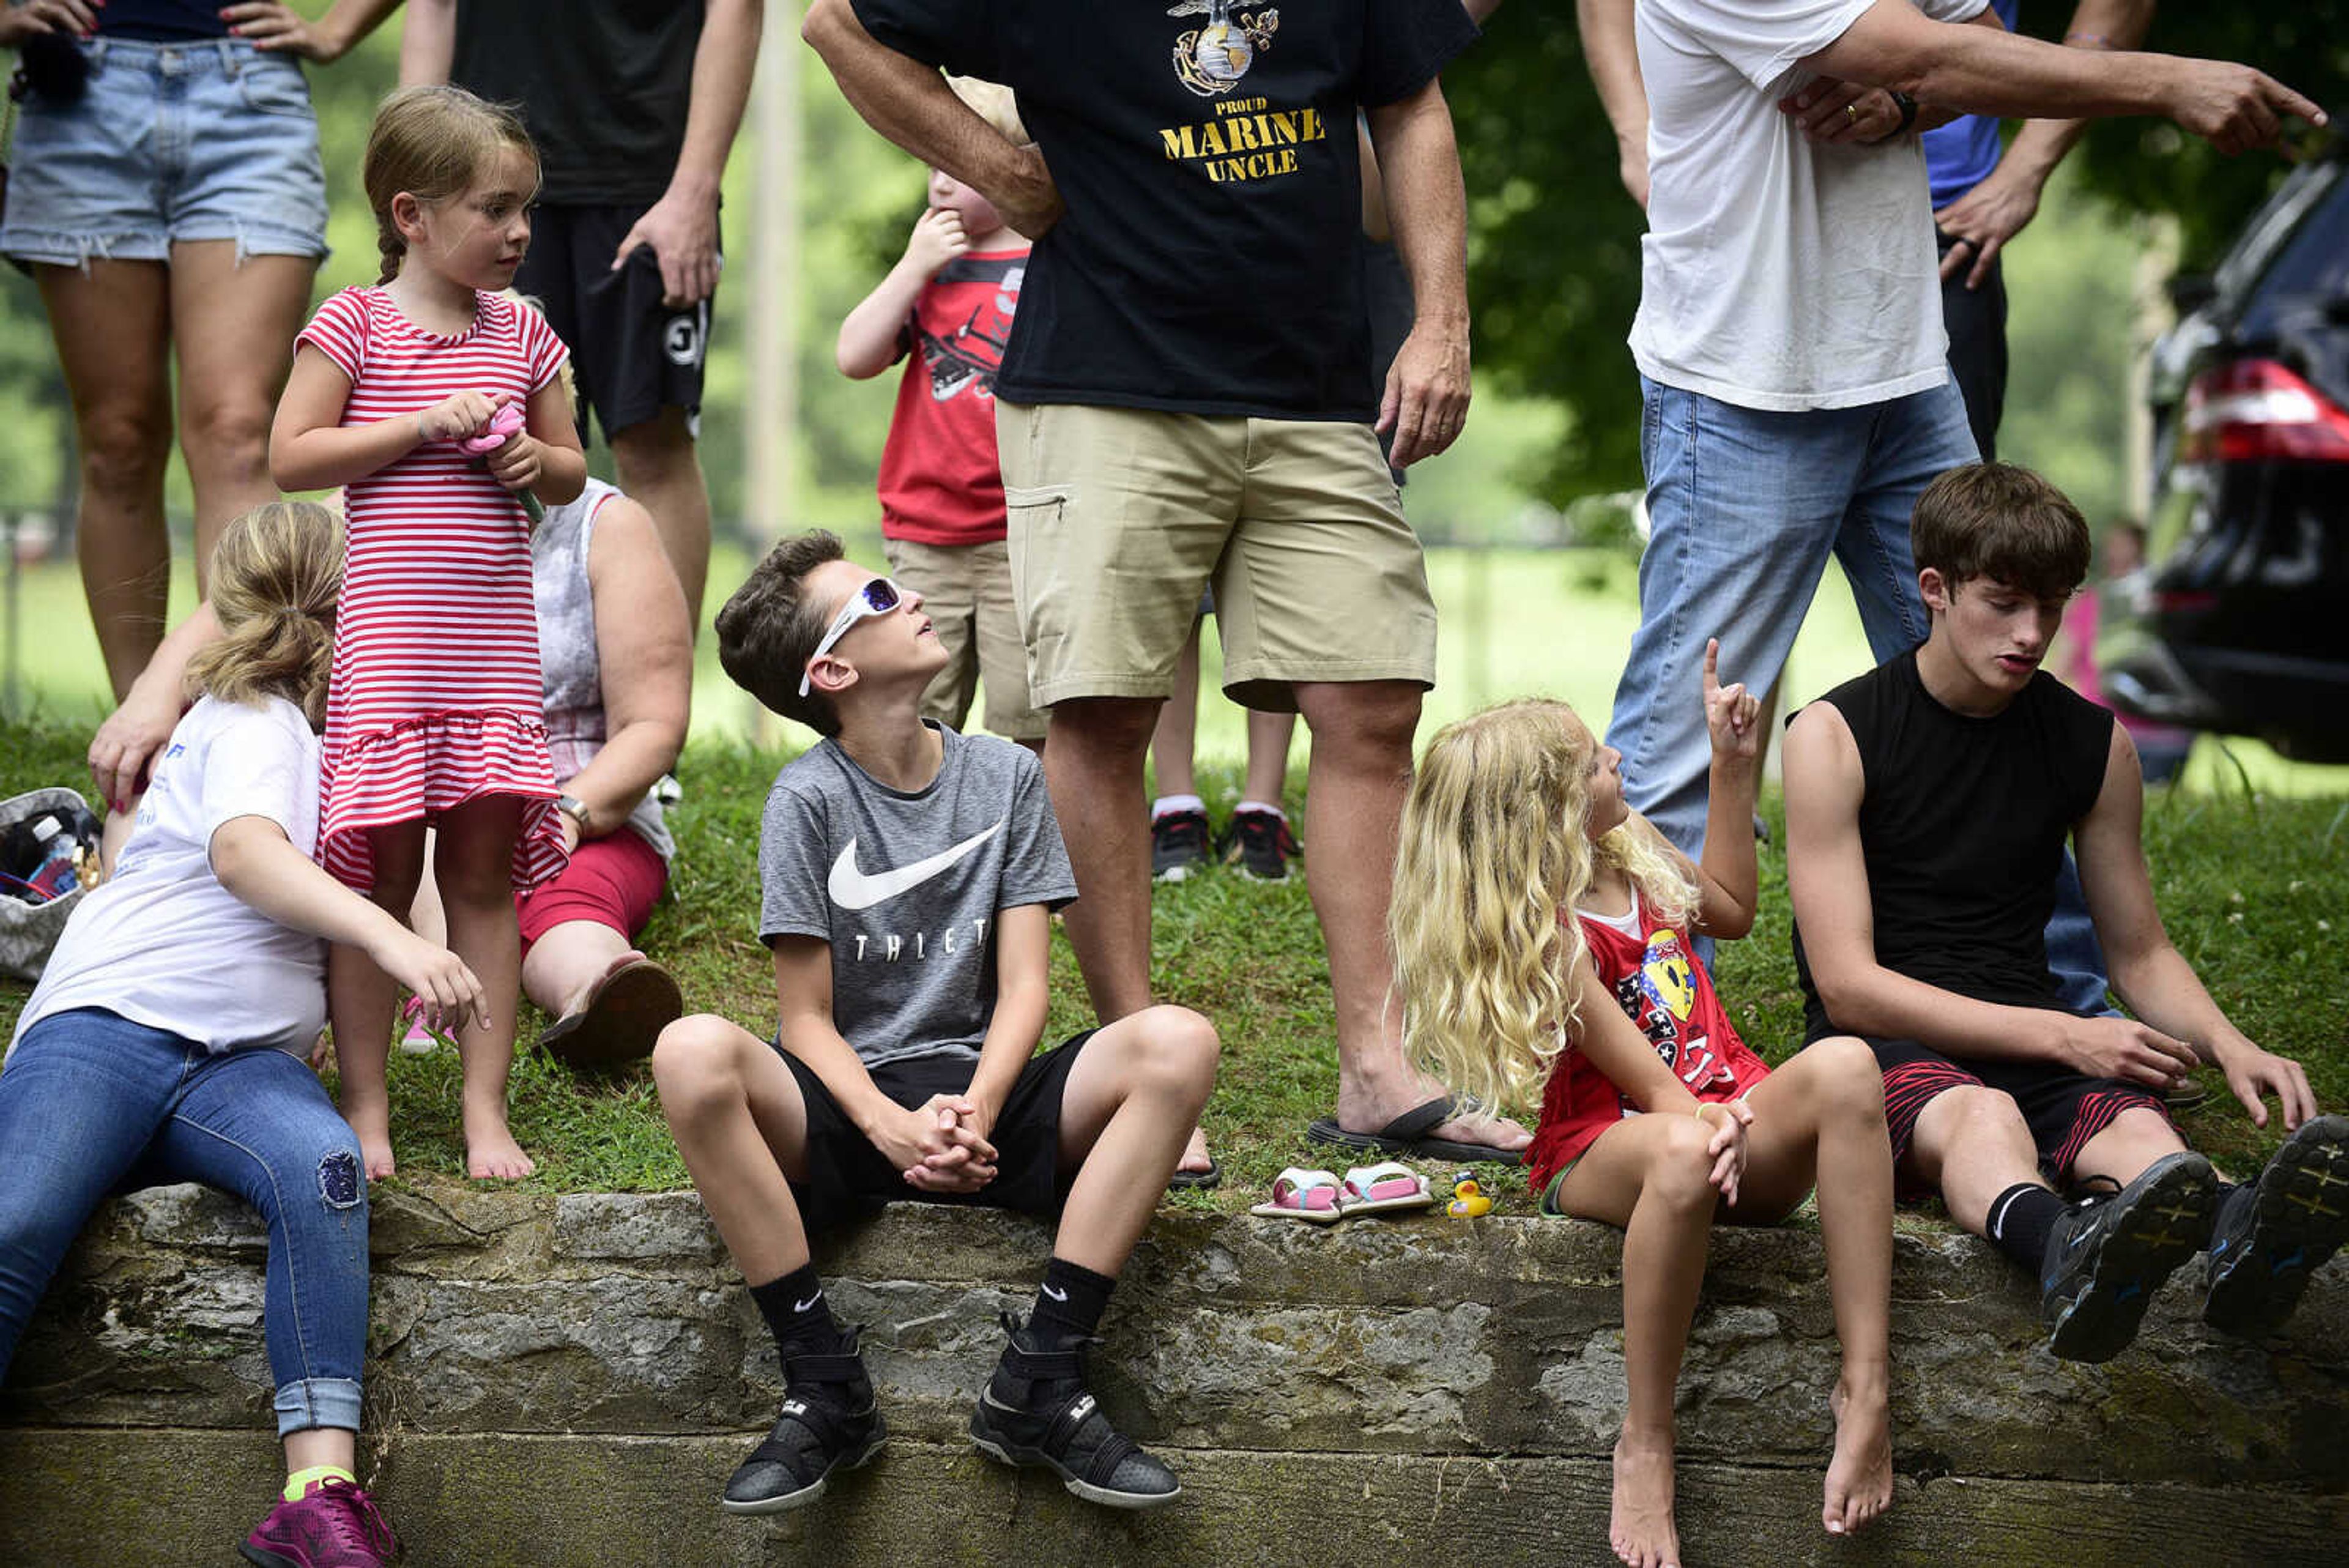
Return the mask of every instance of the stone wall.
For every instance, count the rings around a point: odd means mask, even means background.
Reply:
[[[549,1197],[444,1185],[378,1196],[367,1461],[417,1564],[1104,1563],[1602,1562],[1609,1450],[1623,1401],[1618,1234],[1597,1225],[1527,1220],[1352,1221],[1328,1231],[1242,1218],[1162,1217],[1128,1272],[1095,1365],[1103,1402],[1183,1474],[1186,1499],[1153,1516],[1112,1516],[975,1458],[960,1433],[999,1340],[994,1316],[1030,1299],[1050,1237],[1026,1220],[905,1207],[824,1247],[819,1258],[842,1321],[859,1322],[894,1437],[884,1459],[803,1515],[744,1522],[715,1509],[717,1488],[773,1413],[779,1387],[772,1347],[692,1195]],[[1832,1543],[1816,1523],[1836,1352],[1816,1233],[1801,1223],[1774,1231],[1720,1231],[1681,1390],[1682,1531],[1691,1563],[2262,1563],[2349,1561],[2349,1280],[2321,1278],[2285,1337],[2260,1347],[2206,1334],[2183,1276],[2155,1304],[2140,1344],[2106,1367],[2071,1366],[2044,1355],[2029,1283],[1978,1243],[1933,1228],[1903,1229],[1895,1266],[1897,1510],[1862,1542]],[[26,1338],[0,1408],[0,1564],[219,1562],[266,1504],[277,1469],[260,1325],[262,1233],[244,1210],[194,1188],[129,1197],[96,1222]]]

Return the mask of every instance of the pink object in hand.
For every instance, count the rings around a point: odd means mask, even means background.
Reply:
[[[521,404],[510,401],[500,406],[482,432],[463,440],[461,445],[470,452],[485,453],[495,450],[524,430],[525,411]]]

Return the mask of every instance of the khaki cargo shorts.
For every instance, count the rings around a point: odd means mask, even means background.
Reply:
[[[894,579],[919,594],[949,659],[924,693],[921,714],[961,731],[977,695],[984,695],[984,726],[992,732],[1019,742],[1044,739],[1049,716],[1030,705],[1026,655],[1012,593],[1007,546],[1003,541],[945,547],[906,540],[883,541]]]
[[[1294,682],[1398,680],[1434,684],[1437,624],[1422,554],[1375,437],[1367,424],[1213,416],[1079,405],[998,403],[998,436],[1007,503],[1011,578],[1028,654],[1030,700],[1040,708],[1080,697],[1166,697],[1205,586],[1213,583],[1226,694],[1252,709],[1295,711]]]

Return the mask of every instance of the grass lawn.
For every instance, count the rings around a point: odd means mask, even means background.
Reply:
[[[2230,792],[2159,797],[2148,810],[2147,846],[2157,890],[2173,938],[2248,1033],[2306,1064],[2323,1106],[2349,1108],[2348,962],[2336,925],[2349,924],[2349,799]],[[1302,883],[1266,886],[1216,874],[1156,892],[1154,981],[1159,995],[1204,1011],[1222,1031],[1225,1063],[1207,1123],[1228,1177],[1223,1191],[1174,1201],[1231,1210],[1245,1207],[1285,1164],[1327,1165],[1334,1154],[1302,1143],[1303,1125],[1329,1109],[1336,1078],[1325,956]],[[757,1030],[768,1027],[774,1007],[765,951],[753,936],[759,808],[780,758],[721,738],[698,742],[680,771],[687,796],[675,815],[681,870],[642,944],[678,970],[690,1008],[721,1012]],[[533,1051],[519,1059],[513,1079],[514,1130],[541,1164],[532,1185],[549,1189],[661,1189],[687,1184],[644,1072],[585,1082]],[[1801,1005],[1788,950],[1783,854],[1763,852],[1764,909],[1754,936],[1723,948],[1719,987],[1746,1039],[1775,1062],[1799,1039]],[[455,1060],[444,1052],[392,1060],[396,1146],[405,1170],[461,1174]],[[78,782],[83,739],[78,729],[0,724],[0,795],[51,781]],[[2210,1100],[2182,1118],[2191,1138],[2224,1163],[2248,1168],[2275,1138],[2253,1129],[2212,1073]],[[1055,938],[1050,1042],[1087,1025],[1082,988],[1064,939]],[[0,981],[0,1036],[11,1031],[27,988]],[[1208,766],[1209,794],[1237,789],[1237,768]],[[1505,1206],[1524,1212],[1521,1177],[1498,1179]],[[525,1008],[525,1040],[543,1023]]]

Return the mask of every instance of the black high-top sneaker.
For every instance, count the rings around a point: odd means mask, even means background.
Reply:
[[[781,1411],[771,1431],[732,1475],[724,1490],[720,1505],[730,1512],[750,1514],[781,1512],[806,1506],[821,1497],[834,1469],[858,1468],[874,1459],[885,1443],[887,1431],[856,1345],[857,1327],[846,1331],[838,1353],[796,1355],[784,1360],[785,1387]]]
[[[1180,1484],[1168,1468],[1114,1428],[1085,1386],[1081,1347],[1040,1351],[1030,1330],[1007,1313],[1001,1320],[1009,1340],[973,1412],[969,1430],[974,1443],[989,1457],[1007,1465],[1045,1467],[1061,1477],[1071,1494],[1113,1509],[1142,1510],[1164,1506],[1180,1496]]]
[[[2206,1158],[2183,1150],[2155,1162],[2112,1198],[2078,1204],[2059,1219],[2050,1235],[2042,1271],[2043,1318],[2050,1329],[2049,1350],[2058,1358],[2092,1363],[2109,1361],[2134,1338],[2149,1301],[2172,1271],[2204,1249],[2211,1236],[2217,1204],[2217,1178]]]
[[[2228,1197],[2209,1250],[2209,1293],[2203,1313],[2207,1324],[2229,1333],[2257,1337],[2275,1331],[2295,1306],[2313,1272],[2349,1238],[2349,1116],[2313,1116],[2288,1138],[2254,1183],[2239,1188]]]

